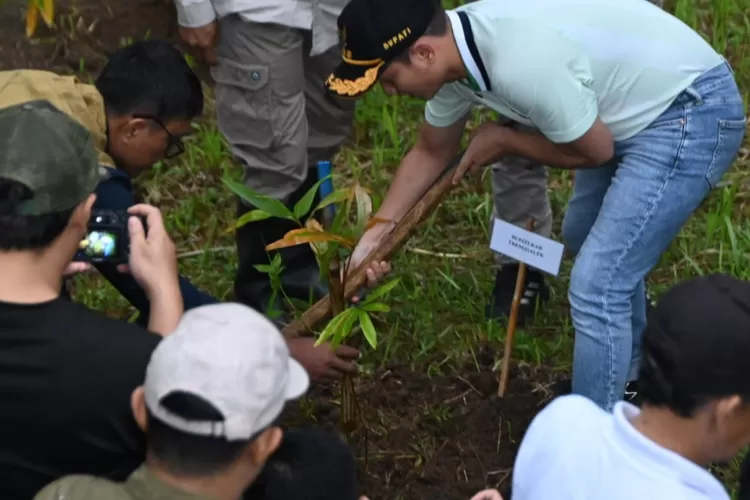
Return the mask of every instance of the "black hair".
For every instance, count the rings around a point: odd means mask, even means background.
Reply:
[[[420,36],[434,36],[438,37],[446,34],[448,30],[448,18],[445,10],[440,0],[433,0],[435,7],[435,12],[432,19],[424,33]],[[397,55],[393,60],[406,64],[410,64],[410,57],[408,48]]]
[[[25,185],[9,179],[0,178],[0,251],[29,251],[42,250],[50,246],[63,232],[67,226],[74,209],[43,215],[16,215],[17,208],[23,202],[32,198],[32,191]]]
[[[715,400],[739,394],[744,402],[750,402],[750,372],[746,360],[750,353],[750,284],[720,273],[690,280],[676,286],[664,295],[657,306],[649,314],[647,326],[642,339],[642,356],[638,382],[638,393],[643,405],[667,408],[683,418],[692,418],[698,409]]]
[[[148,412],[147,445],[149,453],[173,474],[184,477],[204,477],[223,472],[236,461],[252,440],[229,441],[220,437],[192,435],[173,428]],[[213,405],[201,397],[185,392],[178,391],[168,395],[161,400],[161,404],[172,413],[176,414],[187,420],[222,422],[225,416]]]
[[[157,119],[164,123],[175,120],[190,120],[203,113],[204,99],[200,81],[180,52],[166,41],[154,40],[146,40],[133,43],[114,52],[96,80],[95,85],[102,96],[108,113],[118,116],[129,115],[141,115]]]

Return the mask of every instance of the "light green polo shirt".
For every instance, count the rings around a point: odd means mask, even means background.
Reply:
[[[666,110],[676,97],[703,73],[723,63],[724,59],[697,33],[678,19],[645,0],[479,0],[448,12],[453,33],[469,76],[467,81],[447,83],[426,106],[425,117],[428,123],[441,128],[455,123],[476,105],[484,105],[513,120],[536,128],[554,143],[567,143],[579,138],[592,126],[597,115],[608,126],[616,141],[627,139],[644,129]],[[460,12],[465,13],[470,30],[460,18]]]

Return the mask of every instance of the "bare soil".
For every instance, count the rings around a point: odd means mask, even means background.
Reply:
[[[123,2],[84,0],[56,0],[56,25],[51,28],[46,27],[41,20],[36,33],[31,40],[26,38],[24,16],[25,0],[5,0],[0,8],[0,70],[27,68],[42,69],[65,73],[97,73],[103,66],[109,53],[131,40],[147,38],[159,38],[177,42],[174,8],[171,1],[161,0],[134,0]]]
[[[503,399],[497,396],[497,374],[491,369],[496,354],[487,346],[479,357],[478,363],[467,366],[464,376],[430,376],[412,371],[405,367],[395,366],[377,372],[371,377],[358,379],[356,387],[362,420],[350,435],[342,434],[354,448],[358,458],[362,493],[373,499],[468,500],[476,492],[487,487],[496,487],[506,494],[511,482],[514,458],[524,433],[531,420],[558,391],[560,385],[547,370],[521,366],[512,371],[508,393]],[[311,397],[299,404],[287,423],[309,422],[311,418],[322,425],[337,429],[340,422],[340,391],[336,388],[317,388]]]

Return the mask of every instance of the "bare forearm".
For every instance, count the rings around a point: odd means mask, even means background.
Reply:
[[[538,132],[507,129],[506,134],[506,144],[502,151],[508,155],[519,156],[552,167],[564,169],[573,169],[599,166],[588,157],[579,154],[571,147],[554,143]]]
[[[150,331],[165,336],[171,333],[177,326],[184,311],[184,306],[178,283],[170,283],[148,292],[150,304],[150,314],[148,327]]]
[[[411,209],[437,179],[458,151],[466,122],[467,117],[464,117],[447,127],[435,127],[426,122],[422,123],[416,143],[402,161],[377,215],[380,218],[398,221]]]
[[[443,159],[418,148],[413,148],[404,158],[396,173],[384,200],[376,216],[380,218],[398,221],[409,211],[437,179],[447,164]]]

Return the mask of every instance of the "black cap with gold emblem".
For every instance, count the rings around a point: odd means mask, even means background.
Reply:
[[[343,10],[338,19],[338,25],[342,48],[342,61],[326,82],[327,89],[334,94],[346,98],[356,98],[374,86],[378,78],[387,67],[390,62],[410,47],[428,28],[437,10],[438,0],[351,0]]]

